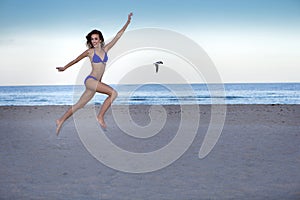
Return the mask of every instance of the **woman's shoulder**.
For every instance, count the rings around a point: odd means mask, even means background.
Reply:
[[[93,48],[89,48],[84,52],[87,53],[88,56],[91,55],[92,51]]]
[[[109,48],[106,44],[102,49],[107,53],[110,49]]]

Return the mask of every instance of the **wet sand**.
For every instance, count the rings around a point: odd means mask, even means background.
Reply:
[[[104,165],[91,155],[80,140],[74,120],[70,118],[63,127],[58,138],[55,133],[55,119],[61,116],[69,106],[0,107],[0,178],[0,199],[114,199],[206,199],[300,199],[300,105],[228,105],[225,123],[222,133],[217,143],[208,156],[203,159],[198,159],[198,153],[208,127],[210,119],[210,105],[199,105],[201,118],[197,134],[192,144],[180,158],[170,165],[160,170],[148,173],[135,174],[118,171]],[[108,127],[105,133],[115,144],[129,150],[133,149],[138,152],[153,151],[164,146],[173,137],[180,120],[180,106],[164,106],[167,111],[168,118],[165,126],[160,134],[144,141],[127,137],[115,122],[111,110],[107,112],[106,121]],[[146,125],[149,121],[148,112],[149,106],[129,106],[132,120],[141,125]],[[82,123],[95,120],[92,115],[83,119]],[[194,123],[192,115],[189,123]],[[122,110],[122,105],[117,108]],[[90,132],[89,127],[85,129]]]

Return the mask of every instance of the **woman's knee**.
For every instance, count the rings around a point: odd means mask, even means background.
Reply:
[[[115,90],[113,90],[110,96],[111,96],[112,100],[113,99],[117,98],[118,94],[119,93]]]

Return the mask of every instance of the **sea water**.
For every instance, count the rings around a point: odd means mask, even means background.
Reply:
[[[195,104],[216,104],[220,103],[231,104],[300,104],[300,83],[242,83],[237,84],[226,84],[215,87],[205,84],[170,84],[166,85],[160,84],[132,85],[112,85],[118,92],[118,97],[114,102],[115,105],[170,105]],[[52,105],[72,105],[77,101],[84,90],[84,86],[73,86],[70,85],[66,86],[0,86],[0,106],[29,106]],[[107,96],[102,94],[96,94],[92,101],[88,104],[101,104]]]

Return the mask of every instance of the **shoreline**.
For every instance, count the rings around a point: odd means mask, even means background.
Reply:
[[[285,104],[277,103],[259,104],[244,104],[238,103],[240,104],[231,103],[233,104],[164,104],[160,105],[154,104],[121,104],[111,105],[114,106],[182,106],[180,105],[189,106],[196,106],[194,105],[203,106],[210,106],[214,105],[229,106],[300,106],[300,104]],[[53,107],[59,107],[72,106],[73,104],[71,105],[0,105],[0,108],[11,107]],[[95,104],[88,104],[84,107],[96,106],[95,107],[101,106],[101,103],[97,103]]]

